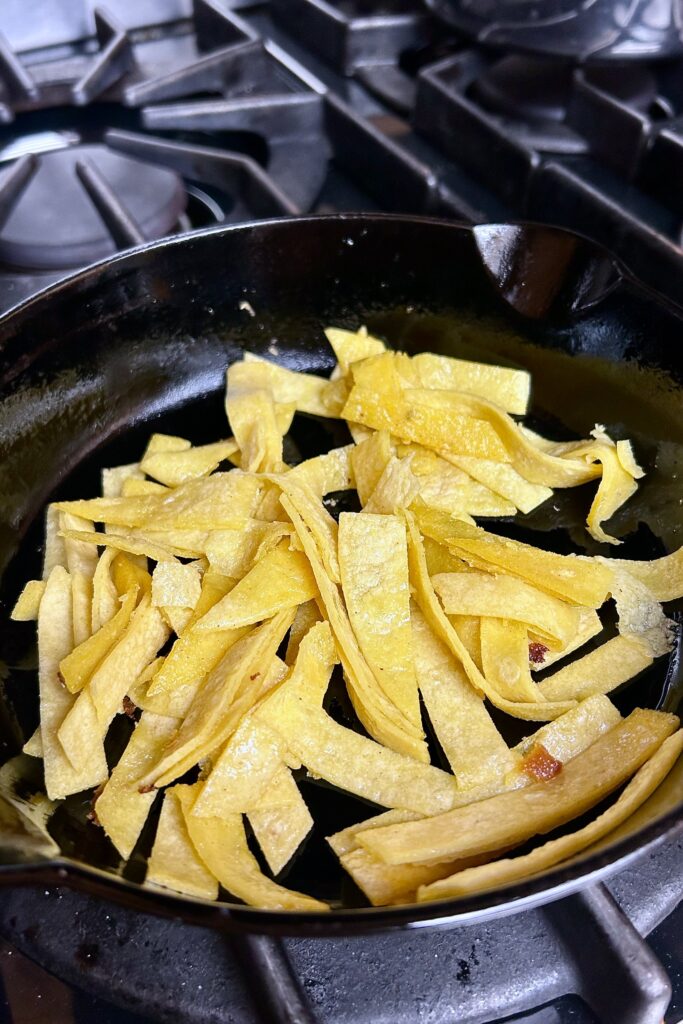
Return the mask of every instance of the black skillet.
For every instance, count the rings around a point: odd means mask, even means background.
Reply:
[[[677,472],[683,450],[683,313],[637,284],[608,255],[571,233],[529,225],[466,226],[405,217],[355,215],[278,221],[209,231],[154,243],[94,266],[37,296],[0,320],[0,564],[2,605],[0,735],[3,761],[15,756],[37,722],[34,624],[10,624],[6,617],[24,581],[39,574],[43,508],[50,499],[96,495],[101,467],[136,460],[152,429],[180,433],[198,444],[225,435],[222,392],[225,365],[249,349],[293,368],[326,374],[333,362],[321,329],[327,323],[357,328],[362,323],[408,352],[423,349],[527,367],[534,373],[533,423],[557,438],[583,436],[599,421],[619,436],[634,437],[638,455],[649,471],[639,495],[611,526],[626,539],[620,554],[647,559],[679,545],[683,475]],[[601,847],[526,882],[464,900],[390,909],[371,909],[339,870],[322,837],[373,812],[358,801],[303,780],[303,791],[317,822],[315,833],[281,878],[285,884],[332,901],[333,914],[309,916],[253,910],[225,899],[215,905],[144,887],[144,857],[153,839],[153,819],[127,866],[123,865],[101,831],[87,821],[88,794],[68,799],[50,820],[49,829],[62,853],[22,825],[22,818],[4,796],[0,800],[0,881],[9,884],[65,884],[136,907],[234,931],[331,933],[480,919],[558,897],[610,872],[679,829],[683,821],[683,771],[678,770],[628,826]],[[564,493],[527,517],[490,526],[559,551],[599,550],[588,543],[583,524],[591,488]],[[639,704],[677,710],[682,678],[677,654],[646,673],[615,698],[624,712]],[[288,458],[303,458],[348,439],[339,423],[298,418]],[[25,797],[40,788],[40,762],[26,757],[17,762],[13,792]],[[112,758],[125,739],[126,723],[121,719],[107,741]],[[330,712],[348,723],[348,710],[339,691],[327,701]]]

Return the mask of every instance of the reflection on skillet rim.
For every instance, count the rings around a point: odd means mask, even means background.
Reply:
[[[138,885],[108,871],[67,858],[30,859],[28,854],[6,847],[0,853],[0,882],[7,884],[66,884],[95,895],[108,897],[133,908],[183,918],[189,922],[234,930],[281,934],[329,934],[482,920],[558,898],[617,870],[683,828],[683,803],[631,835],[625,836],[610,846],[608,837],[595,852],[587,852],[534,877],[500,889],[455,900],[399,907],[334,909],[329,915],[274,912],[225,903],[213,903]],[[648,299],[646,292],[614,259],[586,241],[568,232],[531,225],[498,225],[473,228],[433,219],[377,215],[344,215],[331,217],[293,219],[213,229],[145,245],[80,272],[37,295],[0,318],[0,335],[61,297],[77,296],[82,287],[96,286],[108,272],[146,266],[145,257],[185,248],[206,238],[220,239],[252,232],[256,234],[322,230],[323,234],[368,229],[422,230],[462,240],[465,235],[474,240],[479,256],[500,295],[528,317],[552,317],[560,304],[574,312],[587,310],[621,286]],[[579,273],[570,275],[567,259],[560,258],[558,267],[543,268],[539,279],[538,256],[548,259],[547,240],[561,251],[579,245],[583,254]],[[519,285],[519,272],[530,273],[533,291],[540,296],[536,304]],[[668,685],[681,670],[675,653],[666,676]],[[0,337],[0,358],[7,342]],[[494,288],[489,298],[495,302]]]

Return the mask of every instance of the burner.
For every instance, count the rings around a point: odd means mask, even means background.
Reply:
[[[111,151],[101,145],[81,145],[44,154],[37,158],[34,172],[16,201],[0,231],[0,259],[14,266],[35,269],[52,269],[78,266],[107,256],[117,251],[115,231],[108,225],[112,210],[117,204],[128,223],[129,235],[137,241],[162,237],[173,230],[186,207],[186,196],[180,176],[169,170],[146,164]]]
[[[572,70],[569,66],[545,60],[513,55],[504,58],[488,67],[472,86],[472,96],[477,98],[487,110],[516,117],[539,121],[561,122],[564,118],[568,96],[571,88]]]

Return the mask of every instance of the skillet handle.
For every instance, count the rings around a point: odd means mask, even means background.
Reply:
[[[244,977],[252,996],[264,1019],[272,1024],[316,1024],[316,1018],[296,978],[282,941],[267,935],[246,934],[232,939],[231,943],[236,957],[242,968]]]

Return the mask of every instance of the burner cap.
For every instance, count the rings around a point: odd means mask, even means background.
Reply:
[[[172,231],[186,206],[186,192],[181,178],[172,171],[138,161],[111,151],[100,145],[83,145],[39,155],[36,169],[0,231],[0,260],[17,267],[46,270],[80,266],[114,254],[118,248],[77,173],[76,162],[85,161],[94,166],[133,219],[146,239],[160,238]]]

